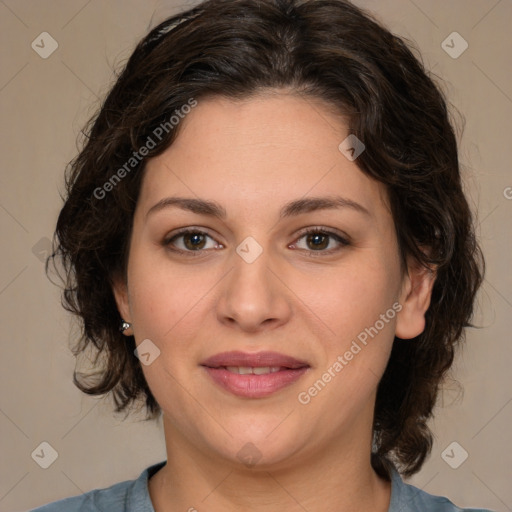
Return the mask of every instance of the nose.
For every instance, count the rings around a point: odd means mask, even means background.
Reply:
[[[268,252],[264,250],[256,260],[250,263],[246,261],[236,253],[233,256],[234,267],[221,282],[220,298],[217,302],[217,317],[220,322],[245,332],[257,332],[276,328],[288,322],[292,314],[291,300],[292,294],[286,285],[284,277],[279,271],[279,267]]]

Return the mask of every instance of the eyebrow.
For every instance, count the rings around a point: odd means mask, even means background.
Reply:
[[[281,208],[279,216],[281,219],[319,210],[332,209],[348,208],[368,216],[371,216],[370,212],[362,205],[350,199],[339,196],[329,196],[327,197],[316,197],[304,198],[292,201],[286,204]],[[223,220],[227,218],[227,212],[220,204],[214,201],[194,198],[174,197],[168,197],[162,199],[150,208],[146,214],[146,218],[150,215],[167,208],[174,207],[197,214],[211,216]]]

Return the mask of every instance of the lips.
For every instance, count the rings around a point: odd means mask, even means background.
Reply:
[[[262,398],[273,394],[297,381],[310,367],[308,363],[283,354],[273,352],[247,353],[234,351],[217,354],[207,359],[201,364],[209,376],[220,388],[238,397],[253,398]]]
[[[249,353],[237,351],[218,353],[204,361],[202,365],[210,368],[245,367],[278,367],[288,369],[296,369],[310,366],[307,362],[299,360],[287,355],[269,351],[256,353]]]

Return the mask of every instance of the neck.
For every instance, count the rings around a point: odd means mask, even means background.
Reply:
[[[257,465],[249,467],[240,462],[217,457],[180,436],[164,418],[164,426],[168,456],[166,465],[149,480],[150,495],[156,512],[166,512],[172,510],[221,512],[232,512],[243,510],[258,512],[271,509],[292,512],[348,512],[363,511],[388,512],[392,484],[378,477],[370,465],[369,439],[340,439],[335,446],[331,445],[322,450],[319,446],[311,448],[308,453],[296,454],[285,461],[265,466]]]

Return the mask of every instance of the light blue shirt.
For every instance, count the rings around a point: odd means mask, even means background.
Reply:
[[[146,468],[136,480],[124,481],[107,488],[90,491],[81,495],[57,501],[32,510],[32,512],[154,512],[148,489],[148,481],[150,477],[165,465],[165,461]],[[418,488],[403,482],[398,472],[394,469],[392,477],[391,498],[388,512],[493,512],[487,509],[479,508],[460,508],[454,505],[451,501],[444,497],[434,496],[423,491]]]

